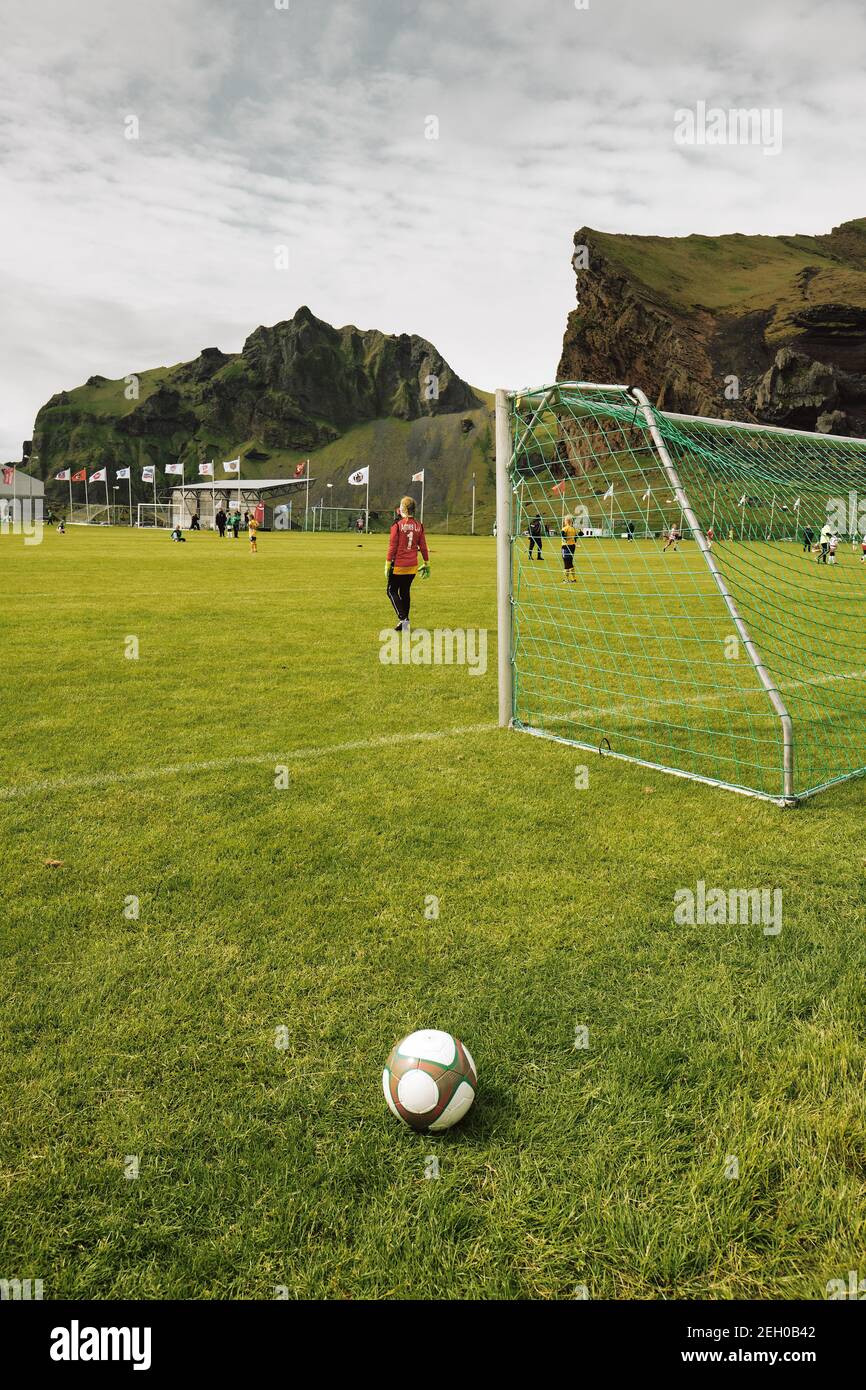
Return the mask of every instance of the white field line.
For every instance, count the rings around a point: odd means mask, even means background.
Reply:
[[[162,765],[141,769],[47,779],[0,788],[0,801],[46,793],[79,790],[151,781],[163,777],[191,774],[243,766],[268,765],[275,767],[293,762],[306,762],[354,752],[417,743],[434,742],[450,738],[490,732],[498,727],[494,722],[437,731],[391,734],[324,747],[302,748],[279,753],[224,758],[170,765]]]

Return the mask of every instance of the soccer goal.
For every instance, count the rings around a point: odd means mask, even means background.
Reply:
[[[866,769],[866,441],[659,411],[638,388],[575,382],[496,396],[500,725],[788,805]],[[564,567],[563,542],[574,546],[573,569]]]
[[[172,528],[174,524],[172,505],[167,503],[151,503],[137,503],[136,526],[141,527],[147,527]]]

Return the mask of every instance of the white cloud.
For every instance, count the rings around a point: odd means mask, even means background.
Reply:
[[[205,344],[236,351],[255,326],[289,316],[302,301],[330,322],[422,333],[472,382],[487,387],[552,379],[573,291],[571,235],[581,224],[634,233],[821,231],[866,209],[858,162],[866,25],[854,0],[796,7],[784,0],[732,0],[725,7],[595,0],[582,12],[567,0],[378,0],[378,4],[292,0],[286,12],[263,3],[106,0],[44,0],[6,17],[0,73],[0,196],[4,210],[0,264],[0,457],[15,457],[44,399],[96,372],[111,375],[192,356]],[[771,160],[755,149],[683,150],[673,142],[673,110],[701,99],[717,105],[781,106],[784,117],[784,153]],[[142,122],[139,142],[124,140],[123,117],[134,112]],[[440,140],[425,140],[424,121],[432,113],[440,120]],[[290,270],[274,269],[273,249],[288,244]]]

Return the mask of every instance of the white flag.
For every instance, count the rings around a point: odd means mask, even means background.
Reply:
[[[646,492],[642,496],[642,500],[649,500],[651,496],[651,488],[648,488]]]
[[[604,493],[603,500],[609,499],[613,497],[614,493],[614,488],[612,483],[609,489]]]
[[[746,498],[745,493],[739,500],[738,505],[742,507],[746,504]]]
[[[155,473],[155,466],[147,466],[142,469],[142,482],[151,483],[154,481]]]
[[[222,465],[224,472],[240,474],[240,459],[239,457],[233,460],[223,462]]]
[[[214,473],[213,461],[209,462],[199,463],[198,470],[199,475],[213,477]]]
[[[117,470],[116,475],[116,480],[121,480],[130,479],[131,471],[129,467]]]
[[[93,473],[89,479],[90,483],[101,482],[105,482],[107,479],[106,469],[104,468]]]
[[[348,483],[353,486],[361,486],[367,484],[369,479],[369,465],[350,475],[348,479]]]
[[[799,496],[792,504],[794,508],[799,508],[801,504],[801,499]]]
[[[424,482],[425,473],[423,469],[421,471],[412,475],[412,482]]]
[[[62,481],[69,481],[71,478],[71,469],[67,468],[67,469],[62,470],[55,475],[55,480]]]
[[[182,463],[173,463],[165,466],[165,470],[166,475],[183,475],[184,469]]]

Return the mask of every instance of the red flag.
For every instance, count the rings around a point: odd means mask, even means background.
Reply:
[[[552,494],[556,495],[560,495],[564,494],[565,488],[565,480],[564,480],[554,486],[551,490]]]
[[[295,476],[299,477],[303,475],[306,467],[306,460],[302,460],[296,467],[295,472]]]
[[[82,482],[86,480],[86,469],[82,469],[72,475],[71,480],[73,482]]]
[[[13,483],[15,470],[14,467],[4,466],[2,470],[3,481],[5,485],[10,485]]]

